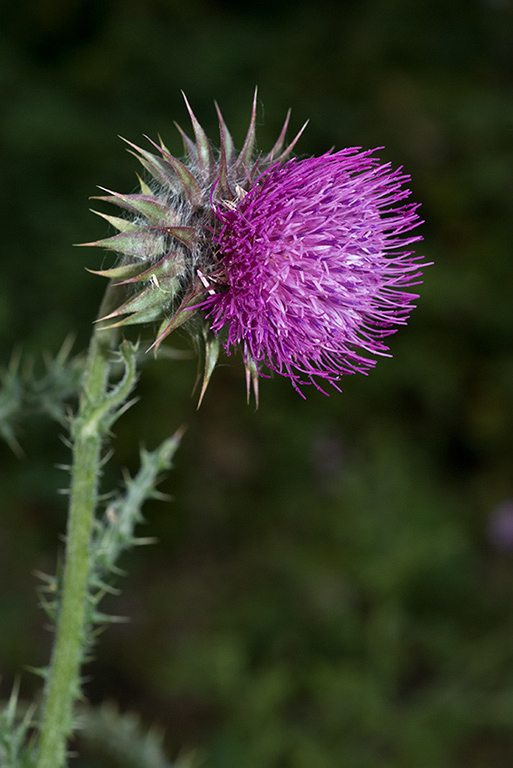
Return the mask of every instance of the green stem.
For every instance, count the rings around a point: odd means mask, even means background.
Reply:
[[[107,329],[96,326],[91,339],[77,417],[74,421],[72,432],[74,441],[69,513],[61,601],[52,658],[47,680],[36,768],[61,768],[65,765],[67,740],[72,731],[74,702],[80,694],[80,669],[83,657],[86,612],[88,596],[87,588],[90,563],[90,543],[92,526],[98,497],[98,480],[100,473],[101,451],[104,434],[98,419],[99,406],[105,402],[109,379],[111,352],[117,337],[116,329]],[[100,317],[108,313],[115,305],[115,288],[109,285],[100,310]]]

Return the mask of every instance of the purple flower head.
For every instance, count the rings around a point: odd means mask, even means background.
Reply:
[[[221,226],[215,237],[219,250],[219,269],[214,271],[211,294],[202,307],[214,334],[226,334],[225,348],[242,347],[246,365],[262,364],[291,379],[294,386],[325,379],[335,386],[341,374],[366,373],[376,362],[372,355],[389,355],[384,339],[406,323],[417,294],[404,290],[420,282],[419,258],[406,249],[421,236],[407,234],[420,223],[415,204],[403,202],[411,193],[402,186],[410,177],[371,156],[374,152],[351,148],[304,160],[293,159],[264,171],[247,192],[240,190],[240,202],[218,203],[216,211]]]
[[[194,140],[180,128],[186,156],[179,160],[162,144],[150,140],[152,151],[127,143],[144,168],[147,180],[140,179],[140,192],[122,194],[102,188],[107,194],[96,198],[128,212],[123,218],[98,212],[119,233],[90,243],[120,254],[113,267],[96,272],[126,288],[122,302],[101,320],[117,326],[158,323],[152,347],[156,353],[168,336],[180,326],[190,332],[195,347],[203,351],[204,367],[200,402],[217,362],[222,343],[229,354],[235,347],[243,352],[247,383],[258,397],[258,378],[265,366],[289,378],[297,390],[303,384],[328,382],[335,386],[343,373],[366,372],[375,365],[375,356],[389,354],[385,339],[407,321],[417,295],[405,290],[420,282],[422,262],[408,248],[421,237],[410,233],[420,222],[415,204],[406,202],[408,176],[373,157],[374,151],[351,148],[300,161],[292,155],[306,124],[289,143],[285,141],[290,112],[274,145],[266,155],[255,151],[257,96],[255,92],[248,130],[241,151],[237,150],[218,106],[219,149],[210,141],[187,102]]]

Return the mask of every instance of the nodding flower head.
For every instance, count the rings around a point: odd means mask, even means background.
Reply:
[[[130,213],[130,219],[100,214],[119,231],[113,237],[88,243],[116,251],[123,256],[118,266],[98,273],[133,288],[127,300],[105,319],[116,325],[161,321],[153,347],[157,348],[172,331],[183,324],[205,345],[205,367],[201,400],[221,348],[242,350],[248,385],[252,382],[257,395],[258,378],[266,367],[288,377],[299,391],[301,384],[327,382],[335,386],[343,373],[366,372],[375,364],[375,356],[389,354],[384,339],[406,322],[417,295],[405,290],[420,282],[422,264],[408,247],[422,238],[410,233],[420,222],[415,204],[406,202],[408,175],[379,162],[373,152],[352,148],[302,160],[290,156],[303,128],[287,147],[284,142],[289,115],[273,148],[267,155],[255,154],[256,92],[249,127],[242,150],[237,152],[219,109],[220,150],[214,150],[186,100],[196,141],[192,141],[181,129],[187,158],[176,160],[161,142],[154,153],[128,143],[149,176],[138,194],[111,193],[98,199],[118,205]]]

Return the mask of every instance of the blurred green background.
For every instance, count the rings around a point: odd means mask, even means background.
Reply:
[[[216,370],[200,412],[191,396],[197,362],[149,361],[137,389],[141,399],[116,427],[115,456],[104,475],[107,489],[117,482],[124,464],[134,471],[141,442],[151,448],[185,422],[188,426],[174,469],[162,486],[174,501],[149,504],[143,534],[158,536],[158,544],[126,556],[122,595],[104,607],[132,619],[103,633],[85,688],[94,704],[109,698],[164,728],[170,756],[195,747],[207,768],[504,768],[513,765],[513,372],[511,223],[513,219],[513,8],[511,0],[345,0],[235,2],[228,0],[23,0],[3,6],[0,33],[0,190],[3,250],[0,289],[0,358],[6,366],[14,350],[55,353],[71,331],[77,351],[85,347],[105,284],[83,268],[101,268],[102,253],[70,245],[107,235],[105,223],[87,211],[98,184],[126,193],[135,187],[137,165],[116,135],[141,143],[143,134],[160,135],[174,152],[183,152],[174,120],[189,129],[181,88],[210,136],[218,136],[213,99],[217,100],[240,148],[248,121],[253,88],[259,85],[258,142],[263,151],[272,147],[288,107],[293,108],[290,136],[311,118],[297,151],[305,156],[351,145],[386,146],[380,156],[411,173],[414,199],[422,203],[424,254],[431,261],[413,318],[391,341],[394,358],[381,360],[370,377],[346,377],[342,393],[327,398],[312,389],[304,402],[285,379],[262,380],[260,410],[245,405],[243,368],[232,357]],[[69,481],[55,465],[69,458],[58,426],[39,418],[24,425],[19,437],[26,456],[21,460],[0,444],[0,694],[7,695],[17,671],[47,663],[51,638],[37,603],[35,570],[54,572],[65,524],[65,500],[55,492]],[[36,676],[24,671],[21,692],[28,697],[41,686]],[[77,766],[111,765],[84,753]]]

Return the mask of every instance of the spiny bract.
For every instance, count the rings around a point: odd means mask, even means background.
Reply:
[[[334,385],[343,374],[368,371],[376,362],[370,355],[389,354],[383,339],[406,322],[417,295],[403,290],[420,282],[420,257],[405,249],[421,237],[407,234],[420,223],[415,204],[403,202],[411,194],[404,186],[410,177],[373,157],[373,151],[352,148],[302,160],[289,157],[305,125],[288,146],[284,146],[290,111],[274,148],[264,156],[255,152],[256,91],[249,128],[241,151],[237,152],[217,104],[221,148],[215,151],[185,98],[196,141],[192,141],[178,125],[187,152],[184,160],[174,158],[161,141],[155,154],[127,142],[149,175],[148,183],[141,181],[141,193],[124,195],[112,192],[97,199],[116,204],[131,214],[130,220],[101,214],[120,232],[112,237],[90,243],[122,254],[121,265],[98,273],[118,283],[140,288],[105,319],[116,325],[162,321],[153,345],[156,349],[172,331],[184,323],[205,345],[205,366],[201,400],[221,349],[241,348],[248,378],[256,393],[262,365],[290,378],[295,387],[324,380]]]

